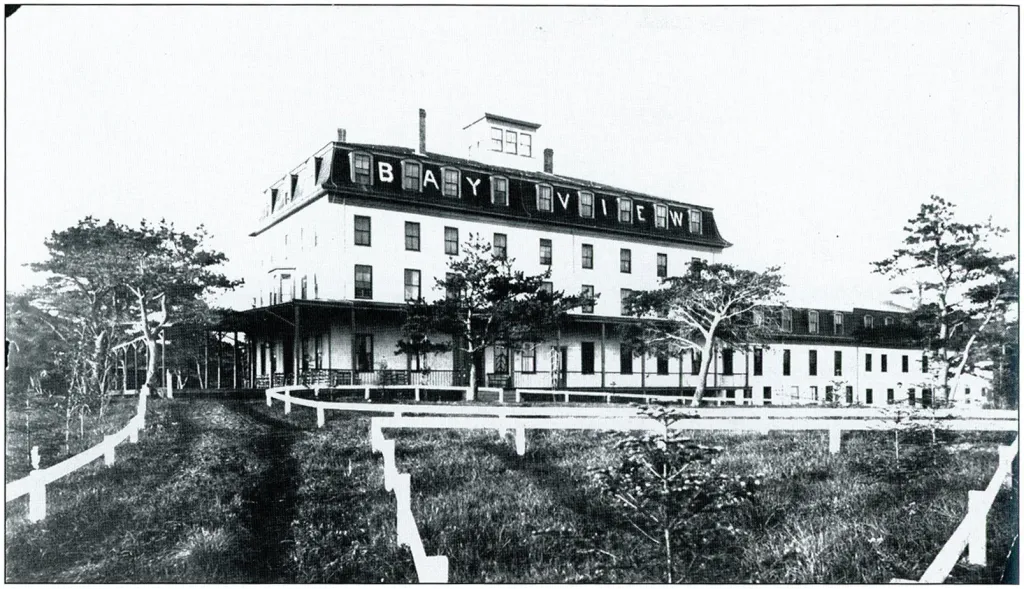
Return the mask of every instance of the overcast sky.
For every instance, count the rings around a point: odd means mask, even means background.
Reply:
[[[204,223],[233,262],[228,272],[241,277],[249,271],[247,236],[264,205],[261,191],[346,128],[349,141],[417,145],[417,108],[428,110],[428,150],[462,156],[460,129],[486,111],[540,123],[544,142],[555,150],[555,172],[714,208],[720,231],[733,245],[722,259],[748,268],[782,265],[790,304],[842,308],[879,305],[897,285],[871,273],[870,262],[884,257],[900,243],[904,223],[932,193],[958,203],[964,220],[981,221],[990,216],[1012,229],[999,249],[1016,251],[1018,228],[1017,13],[1012,7],[739,8],[225,7],[25,7],[6,20],[6,274],[9,290],[34,280],[24,263],[45,259],[44,237],[89,215],[135,224],[142,218],[168,218],[184,229]],[[221,301],[249,306],[237,297]]]

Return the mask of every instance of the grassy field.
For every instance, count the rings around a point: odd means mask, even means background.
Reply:
[[[6,579],[11,582],[411,582],[417,580],[409,551],[396,548],[394,495],[383,490],[381,458],[370,454],[367,417],[328,413],[327,427],[317,430],[314,412],[299,407],[286,417],[279,403],[270,409],[260,402],[200,400],[152,401],[150,419],[138,445],[119,446],[117,464],[105,469],[100,461],[48,488],[49,517],[38,525],[24,522],[25,498],[7,505]],[[685,582],[758,582],[885,583],[894,577],[913,578],[921,574],[965,513],[967,490],[982,488],[996,467],[995,445],[1013,439],[1006,435],[964,435],[942,441],[952,449],[934,472],[900,481],[877,469],[878,457],[892,442],[881,434],[846,435],[842,454],[829,456],[825,433],[707,434],[697,436],[727,448],[719,467],[726,473],[763,473],[765,484],[757,503],[721,516],[740,533],[712,535],[708,545],[685,550],[677,575]],[[428,554],[448,555],[452,582],[661,582],[659,551],[631,529],[619,510],[600,497],[587,470],[615,462],[607,434],[595,432],[530,432],[526,456],[517,456],[512,443],[493,431],[394,431],[399,471],[411,473],[413,510]],[[1001,493],[990,517],[989,568],[958,566],[952,581],[991,582],[998,580],[1006,550],[1017,528],[1016,490]],[[8,444],[25,444],[9,425]]]

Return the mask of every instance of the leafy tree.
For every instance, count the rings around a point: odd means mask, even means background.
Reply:
[[[640,322],[625,329],[624,336],[641,351],[651,350],[675,356],[684,350],[699,351],[702,359],[693,404],[700,404],[705,391],[708,372],[716,341],[736,347],[754,347],[763,342],[766,336],[778,330],[778,323],[771,307],[778,305],[784,285],[777,266],[762,272],[740,269],[728,264],[708,264],[695,261],[684,276],[663,278],[661,287],[655,290],[634,292],[626,302],[629,314],[641,318]]]
[[[432,303],[421,299],[409,303],[402,337],[395,355],[457,351],[464,352],[469,358],[469,401],[476,396],[476,363],[472,360],[487,347],[500,344],[512,349],[522,344],[542,342],[564,318],[567,312],[586,303],[589,299],[581,295],[566,295],[561,291],[547,290],[545,283],[550,276],[550,269],[539,275],[529,275],[514,269],[514,259],[494,255],[489,243],[470,233],[469,240],[461,246],[461,255],[451,258],[446,278],[436,278],[437,289],[446,294]],[[451,337],[448,341],[435,341],[430,338],[433,333]]]
[[[665,582],[672,584],[681,549],[689,549],[691,556],[699,555],[703,546],[710,542],[713,533],[735,533],[733,527],[720,525],[719,520],[722,510],[736,507],[750,501],[762,483],[758,476],[730,476],[714,472],[715,459],[724,449],[702,444],[671,427],[676,421],[697,416],[664,406],[641,407],[640,414],[661,423],[660,431],[639,433],[617,432],[614,447],[623,456],[619,464],[593,471],[596,482],[602,493],[624,508],[623,516],[643,537],[662,550],[665,564]]]
[[[990,239],[1006,233],[1006,229],[994,226],[990,220],[983,224],[964,224],[955,219],[955,205],[934,194],[907,223],[903,247],[897,248],[891,256],[874,264],[876,272],[894,279],[911,279],[917,283],[919,293],[913,318],[923,332],[929,353],[936,366],[936,380],[946,403],[955,397],[961,376],[978,364],[979,338],[995,327],[1017,302],[1019,278],[1011,263],[1015,256],[994,254],[989,246]]]
[[[144,342],[149,352],[145,383],[154,389],[158,385],[156,348],[160,331],[176,321],[186,321],[206,309],[201,297],[217,289],[231,289],[242,282],[229,279],[215,269],[227,259],[223,253],[204,249],[202,244],[208,235],[201,225],[194,233],[180,232],[164,220],[155,225],[143,220],[137,229],[110,221],[104,224],[89,216],[74,226],[51,235],[45,242],[50,254],[49,260],[31,265],[34,270],[51,273],[47,285],[49,293],[64,296],[62,312],[71,317],[90,317],[95,346],[92,363],[97,365],[102,357],[104,368],[111,366],[112,335],[118,329],[124,329],[124,340]]]

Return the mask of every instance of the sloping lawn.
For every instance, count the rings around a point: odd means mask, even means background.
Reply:
[[[396,583],[417,581],[410,553],[395,546],[395,501],[383,488],[382,459],[369,451],[368,417],[328,412],[326,427],[317,430],[315,412],[298,406],[286,417],[279,402],[269,409],[261,402],[201,400],[151,402],[148,424],[137,445],[119,446],[117,464],[105,469],[100,461],[48,488],[49,517],[38,525],[25,522],[26,498],[7,504],[7,580],[11,582],[209,582]],[[983,488],[996,468],[996,444],[1013,440],[1008,435],[964,434],[940,440],[950,451],[940,455],[935,466],[910,477],[894,477],[878,464],[892,445],[886,434],[847,434],[841,455],[829,456],[826,434],[775,432],[769,435],[705,433],[693,436],[727,448],[719,465],[725,473],[762,474],[765,484],[755,504],[721,514],[721,524],[735,526],[737,534],[711,533],[707,545],[683,549],[676,576],[684,582],[886,583],[894,577],[919,578],[965,513],[967,490]],[[609,433],[597,432],[528,432],[527,456],[517,456],[511,439],[500,439],[497,431],[387,431],[386,437],[396,439],[398,470],[411,473],[413,510],[428,554],[447,555],[452,582],[662,582],[660,550],[630,527],[621,510],[600,496],[588,472],[616,462]],[[1015,490],[1001,492],[989,522],[989,566],[984,570],[959,565],[951,581],[998,581],[1006,551],[1017,528]]]

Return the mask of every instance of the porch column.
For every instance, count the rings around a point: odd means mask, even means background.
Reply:
[[[353,381],[352,384],[355,384],[355,377],[357,365],[357,353],[355,345],[356,342],[355,337],[355,307],[353,306],[350,313],[350,363]]]
[[[238,388],[238,340],[238,331],[233,331],[233,365],[232,376],[233,390]]]
[[[216,334],[216,341],[217,381],[217,389],[222,388],[222,353],[223,333],[218,331]]]
[[[601,330],[600,338],[601,378],[601,388],[605,388],[605,347],[606,327],[604,322],[601,322],[600,326]]]
[[[301,355],[301,343],[300,338],[301,334],[299,305],[293,302],[294,316],[293,358],[294,384],[298,385],[301,362],[300,353]]]
[[[123,392],[128,390],[127,382],[128,384],[127,375],[127,347],[124,347],[122,351],[123,351],[122,365],[122,376]]]
[[[684,359],[685,350],[680,348],[679,355],[679,381],[680,395],[682,395],[682,392],[684,380]]]
[[[139,389],[138,374],[138,348],[136,344],[133,344],[133,388],[137,390]]]
[[[209,383],[209,331],[204,330],[204,355],[203,378],[203,387],[208,389],[210,388]]]
[[[160,334],[161,344],[161,372],[162,372],[160,380],[165,381],[167,372],[166,367],[166,340],[165,331],[161,330]]]
[[[641,388],[644,389],[646,388],[646,359],[647,355],[645,350],[645,352],[641,354]]]

